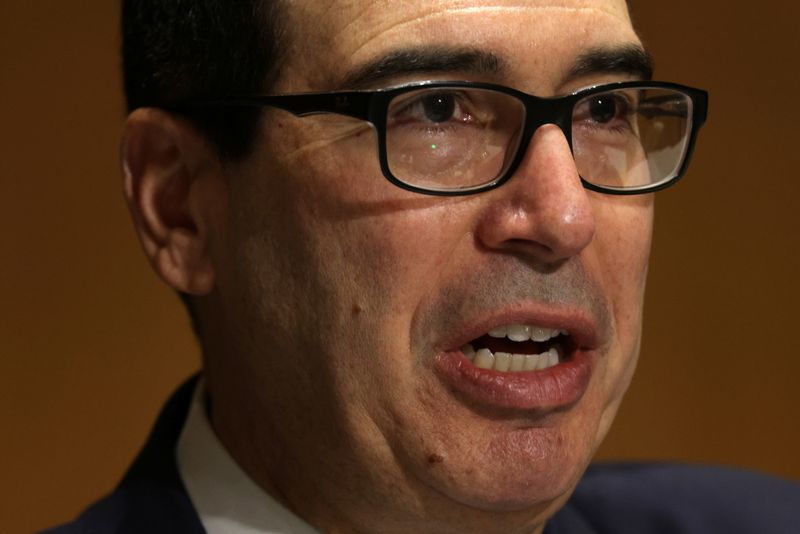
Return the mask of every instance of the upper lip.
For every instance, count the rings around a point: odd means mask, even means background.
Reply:
[[[457,350],[474,340],[485,335],[491,330],[499,326],[516,324],[537,326],[567,331],[575,347],[581,350],[593,350],[598,348],[603,340],[598,320],[587,311],[578,308],[538,303],[525,302],[490,310],[485,310],[477,317],[467,319],[456,332],[442,340],[440,348],[446,351]]]

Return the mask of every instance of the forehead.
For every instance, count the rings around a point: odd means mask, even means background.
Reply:
[[[581,54],[593,49],[640,43],[631,25],[626,0],[496,0],[492,1],[460,0],[441,1],[421,0],[294,0],[289,5],[290,45],[285,68],[285,80],[293,86],[283,88],[290,90],[328,90],[336,88],[348,71],[398,50],[420,47],[455,47],[490,52],[510,68],[505,72],[511,80],[499,80],[536,83],[534,71],[542,78],[562,72]]]

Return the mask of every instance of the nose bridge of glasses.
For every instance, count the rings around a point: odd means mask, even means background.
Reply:
[[[567,141],[568,146],[572,149],[572,140],[571,136],[572,124],[572,101],[567,97],[545,98],[532,95],[525,95],[521,97],[525,110],[525,122],[522,136],[515,159],[517,163],[521,162],[529,148],[530,143],[539,128],[548,124],[556,125],[561,130]]]
[[[554,124],[560,128],[571,145],[572,105],[572,100],[570,96],[564,97],[545,98],[532,95],[525,95],[523,102],[526,110],[525,125],[525,135],[526,141],[529,141],[539,127],[549,124]]]

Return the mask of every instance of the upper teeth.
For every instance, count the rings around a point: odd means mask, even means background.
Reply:
[[[506,337],[511,340],[517,342],[522,342],[530,340],[537,342],[545,342],[561,334],[568,335],[568,331],[536,326],[514,324],[512,325],[500,326],[489,331],[488,335],[495,338],[502,338]]]

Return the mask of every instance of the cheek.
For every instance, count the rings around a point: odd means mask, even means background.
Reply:
[[[404,343],[408,348],[409,320],[421,297],[435,285],[452,248],[453,224],[462,224],[465,217],[455,215],[451,205],[458,203],[407,192],[389,183],[380,172],[374,136],[369,129],[334,144],[330,138],[323,143],[306,139],[319,133],[315,127],[292,136],[287,135],[278,141],[288,156],[279,160],[263,161],[248,173],[238,197],[246,207],[239,217],[241,224],[250,226],[239,234],[248,235],[245,262],[257,270],[255,278],[266,282],[259,293],[283,295],[291,304],[280,315],[287,331],[293,328],[290,324],[314,319],[319,332],[307,339],[323,338],[320,342],[330,354],[374,351],[380,345]],[[330,122],[328,131],[335,131],[337,124]]]
[[[348,314],[348,322],[336,324],[331,337],[346,333],[341,341],[349,353],[364,353],[372,370],[367,372],[396,375],[392,382],[401,384],[400,377],[409,375],[425,356],[418,345],[419,341],[414,335],[414,322],[420,308],[442,283],[441,279],[453,270],[449,268],[457,240],[452,225],[458,221],[450,221],[444,209],[424,210],[409,209],[345,219],[324,229],[328,240],[325,261],[328,275],[336,278],[331,285],[336,301],[346,308],[341,311]],[[376,354],[390,355],[391,363],[386,366],[374,361]],[[397,357],[409,352],[411,357]]]
[[[615,316],[618,328],[629,322],[638,327],[644,291],[652,236],[653,206],[652,194],[643,196],[623,197],[604,196],[595,206],[595,213],[598,229],[595,238],[596,261],[600,264],[595,272],[602,273],[603,278],[601,282],[614,307]]]
[[[594,204],[597,229],[590,254],[586,254],[589,272],[596,273],[597,282],[608,299],[613,316],[614,335],[612,343],[604,352],[597,370],[596,387],[591,390],[589,403],[596,412],[592,418],[598,423],[593,446],[597,447],[610,428],[615,414],[632,378],[638,358],[642,320],[642,309],[651,239],[653,211],[652,195],[625,197],[615,197],[596,194]]]
[[[308,154],[302,149],[294,153],[289,164],[292,168],[304,169],[303,175],[291,177],[303,182],[302,191],[294,199],[294,208],[303,219],[300,224],[303,235],[298,237],[308,243],[314,258],[315,268],[331,277],[332,288],[346,290],[348,295],[339,295],[351,304],[362,306],[365,311],[376,306],[391,315],[408,310],[403,308],[412,305],[415,296],[435,282],[453,246],[454,225],[464,224],[466,218],[457,216],[453,209],[455,202],[409,192],[390,183],[381,173],[373,131],[366,130],[335,145],[337,150],[315,150]]]
[[[609,298],[613,313],[615,333],[614,343],[609,350],[605,381],[607,389],[607,404],[615,406],[619,403],[632,377],[638,356],[642,322],[642,311],[652,233],[653,207],[652,194],[639,197],[603,197],[596,204],[597,229],[594,261],[599,262],[593,272],[600,273],[603,290]]]

